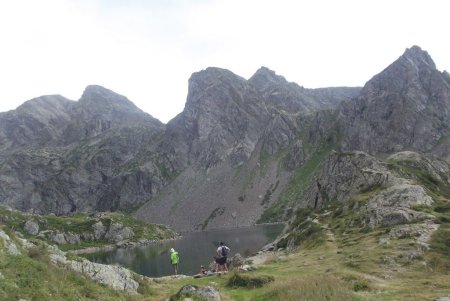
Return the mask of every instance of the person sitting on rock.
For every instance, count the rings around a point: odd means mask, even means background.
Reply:
[[[200,272],[200,274],[207,275],[208,273],[208,272],[203,265],[201,265]]]

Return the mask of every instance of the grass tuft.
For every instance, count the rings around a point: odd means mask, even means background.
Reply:
[[[245,288],[258,288],[262,287],[267,284],[274,281],[274,277],[265,275],[259,276],[255,276],[253,277],[241,275],[240,273],[234,273],[229,279],[226,285],[229,287],[234,288],[242,287]]]

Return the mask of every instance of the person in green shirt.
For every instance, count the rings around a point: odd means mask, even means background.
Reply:
[[[174,270],[174,275],[177,275],[177,270],[179,261],[179,257],[178,252],[176,252],[172,247],[170,250],[170,260]]]

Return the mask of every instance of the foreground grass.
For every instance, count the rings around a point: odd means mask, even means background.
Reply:
[[[274,254],[266,263],[256,271],[245,273],[250,278],[274,277],[272,281],[258,288],[239,287],[226,285],[234,274],[202,279],[190,279],[181,281],[166,283],[165,294],[174,294],[183,284],[206,285],[214,285],[218,287],[223,300],[254,301],[277,300],[306,300],[310,301],[333,300],[395,301],[400,300],[416,301],[431,300],[450,295],[450,223],[446,222],[448,218],[448,200],[444,200],[429,208],[430,212],[442,218],[439,230],[435,231],[430,242],[430,250],[424,253],[420,252],[414,236],[406,236],[402,238],[393,238],[389,235],[391,228],[380,228],[370,231],[363,227],[347,227],[343,229],[346,219],[341,220],[348,215],[343,216],[321,212],[304,212],[304,215],[310,214],[318,220],[315,229],[308,237],[299,232],[300,248],[290,253],[279,252]],[[293,227],[309,229],[310,225],[304,225],[305,215],[301,217],[297,226],[293,220]],[[316,242],[311,244],[310,239]]]
[[[403,257],[402,252],[411,249],[412,240],[408,238],[392,241],[387,245],[378,243],[384,234],[383,230],[366,233],[348,231],[347,236],[329,228],[324,230],[327,238],[322,245],[303,248],[291,253],[278,252],[270,256],[267,262],[255,271],[241,274],[254,279],[270,276],[270,280],[261,287],[229,286],[230,279],[234,276],[233,272],[226,275],[197,279],[161,280],[140,279],[139,294],[130,294],[113,290],[86,279],[81,275],[51,265],[45,252],[41,250],[22,250],[23,255],[13,256],[7,254],[0,247],[0,271],[3,277],[0,283],[0,300],[84,300],[165,300],[176,293],[183,285],[192,284],[199,286],[213,285],[218,288],[223,300],[254,301],[277,300],[319,300],[351,300],[385,301],[394,300],[431,300],[435,298],[450,295],[450,279],[449,270],[432,269],[433,251],[412,260]]]
[[[218,287],[223,300],[252,301],[279,300],[313,301],[330,300],[336,301],[343,300],[386,301],[403,300],[414,301],[433,300],[439,297],[450,295],[450,279],[449,270],[435,270],[430,267],[432,252],[426,254],[415,259],[406,258],[404,252],[411,249],[412,240],[408,239],[393,241],[388,245],[378,243],[384,232],[381,230],[370,233],[352,233],[346,236],[341,236],[338,232],[322,245],[304,249],[288,254],[281,252],[273,255],[264,266],[255,271],[245,273],[246,276],[255,278],[271,276],[274,280],[259,288],[231,287],[227,285],[233,273],[201,279],[187,279],[160,283],[162,290],[156,289],[155,300],[161,300],[175,293],[185,284],[193,284],[198,286],[213,285]]]
[[[43,300],[134,300],[133,296],[125,293],[117,292],[107,287],[100,285],[85,278],[81,275],[54,266],[49,263],[48,255],[43,248],[33,249],[27,251],[23,249],[21,255],[13,256],[6,253],[3,247],[3,241],[0,239],[0,270],[1,274],[0,287],[0,300],[34,300],[38,301]]]
[[[255,271],[243,273],[244,279],[253,279],[251,283],[263,283],[261,287],[253,285],[230,284],[230,279],[237,276],[232,272],[226,275],[195,279],[191,278],[175,280],[153,280],[136,276],[140,284],[137,295],[115,291],[86,279],[81,275],[50,265],[47,254],[42,249],[22,250],[22,255],[14,256],[6,254],[0,239],[0,300],[116,300],[164,300],[177,293],[183,285],[190,284],[200,286],[213,285],[219,289],[223,301],[307,300],[312,301],[330,300],[337,301],[390,301],[405,300],[412,301],[433,300],[439,297],[450,296],[450,223],[446,222],[449,214],[448,200],[443,200],[427,210],[441,217],[440,229],[434,233],[430,242],[431,249],[425,253],[417,252],[416,238],[407,236],[400,239],[389,238],[389,228],[381,228],[371,231],[361,228],[348,226],[344,229],[346,219],[338,214],[326,214],[322,212],[304,212],[295,227],[309,229],[302,221],[308,215],[313,214],[315,222],[314,231],[308,235],[298,234],[300,247],[288,253],[278,252],[270,255],[267,261]],[[315,243],[308,242],[311,238]]]

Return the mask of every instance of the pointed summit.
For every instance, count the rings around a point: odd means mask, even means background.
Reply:
[[[404,53],[404,54],[400,57],[408,60],[412,63],[419,67],[422,65],[425,65],[433,69],[436,69],[436,66],[430,55],[429,55],[427,51],[422,50],[419,46],[414,45],[410,48],[407,48]]]
[[[362,95],[366,95],[383,92],[382,91],[390,93],[403,93],[405,88],[419,90],[424,89],[429,93],[431,93],[430,83],[438,72],[435,64],[429,54],[418,46],[413,46],[407,49],[400,57],[380,73],[376,75],[369,81],[366,84],[362,91]]]
[[[450,104],[450,87],[448,78],[445,72],[438,71],[430,55],[417,46],[413,46],[405,51],[400,57],[380,73],[367,82],[356,102],[349,104],[341,113],[347,116],[345,128],[347,132],[343,148],[363,150],[373,154],[388,153],[405,150],[411,150],[423,152],[429,152],[443,139],[450,135],[450,116],[449,112]]]
[[[109,107],[113,107],[131,110],[141,111],[137,106],[126,97],[103,87],[98,85],[88,85],[85,89],[79,101],[80,104],[92,106],[97,107],[101,107],[105,108]]]
[[[282,76],[276,74],[275,71],[269,69],[269,68],[262,66],[264,67],[259,68],[255,73],[249,80],[250,83],[256,87],[261,87],[267,85],[267,83],[276,83],[280,84],[283,83],[287,83],[286,79]]]

